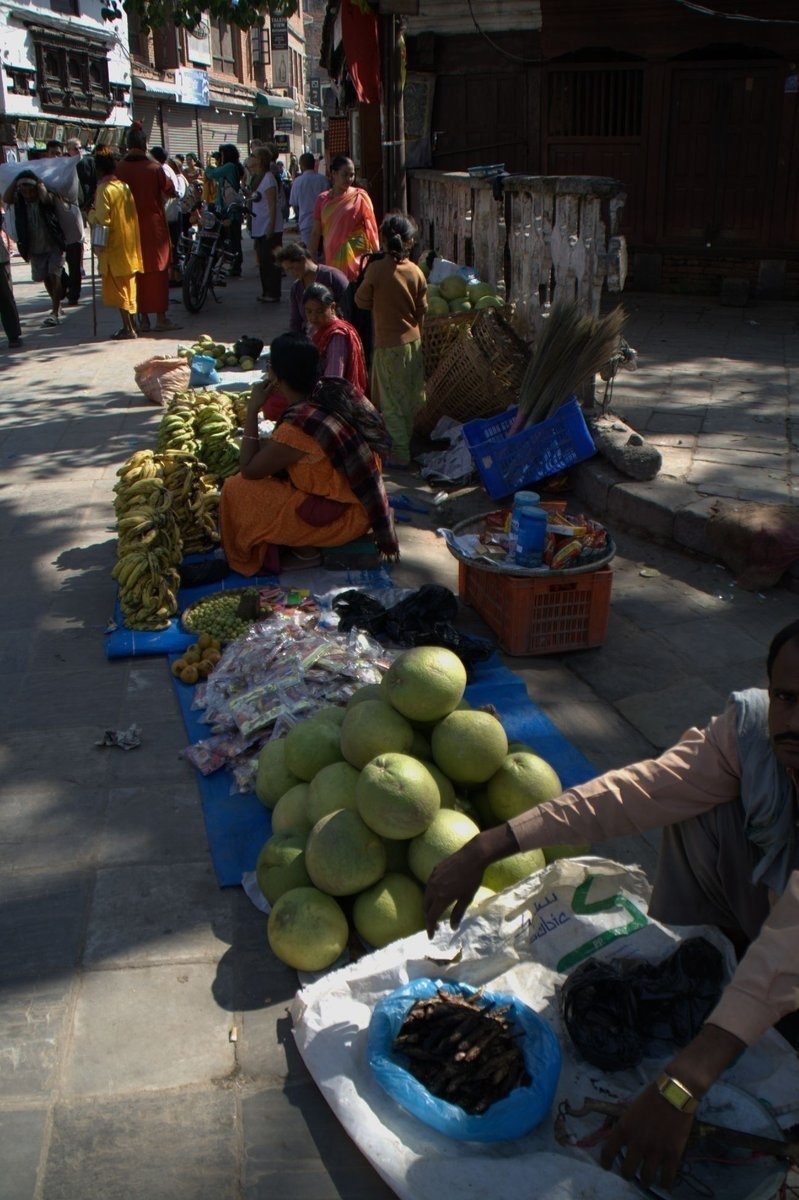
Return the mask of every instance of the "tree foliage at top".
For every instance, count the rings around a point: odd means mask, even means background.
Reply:
[[[205,32],[208,19],[220,20],[245,30],[265,24],[267,16],[292,16],[299,8],[299,0],[107,0],[106,6],[101,10],[104,18],[110,21],[122,19],[123,11],[137,17],[141,32],[172,26],[183,27],[190,31]]]

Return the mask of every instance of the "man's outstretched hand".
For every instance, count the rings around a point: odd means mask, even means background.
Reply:
[[[480,885],[486,867],[499,859],[518,852],[518,845],[507,824],[484,831],[475,837],[459,850],[436,866],[428,879],[425,891],[424,904],[427,934],[433,938],[439,920],[449,905],[455,902],[450,918],[450,926],[456,929]]]

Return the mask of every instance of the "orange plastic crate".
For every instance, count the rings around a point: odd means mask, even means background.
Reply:
[[[612,570],[608,567],[570,577],[566,575],[549,578],[512,576],[486,570],[459,561],[459,594],[466,604],[475,609],[496,635],[503,651],[516,656],[549,654],[600,646],[606,637],[610,605]]]

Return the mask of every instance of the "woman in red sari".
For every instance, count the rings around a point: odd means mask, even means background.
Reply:
[[[337,376],[345,379],[364,395],[368,393],[368,377],[362,343],[355,328],[337,315],[335,298],[332,292],[322,284],[313,284],[303,293],[303,302],[309,335],[320,352],[321,362],[321,373],[323,377]]]
[[[146,138],[141,122],[136,121],[127,134],[127,152],[117,166],[116,176],[128,186],[133,194],[138,218],[143,267],[143,271],[136,276],[136,287],[139,329],[143,333],[151,329],[149,313],[156,314],[156,331],[180,328],[167,317],[169,298],[169,269],[171,253],[171,243],[164,211],[164,202],[175,195],[175,188],[158,162],[148,156]]]

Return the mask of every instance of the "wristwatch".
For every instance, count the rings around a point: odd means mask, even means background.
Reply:
[[[659,1094],[677,1110],[691,1116],[697,1109],[700,1102],[682,1082],[663,1071],[657,1079],[655,1085]]]

